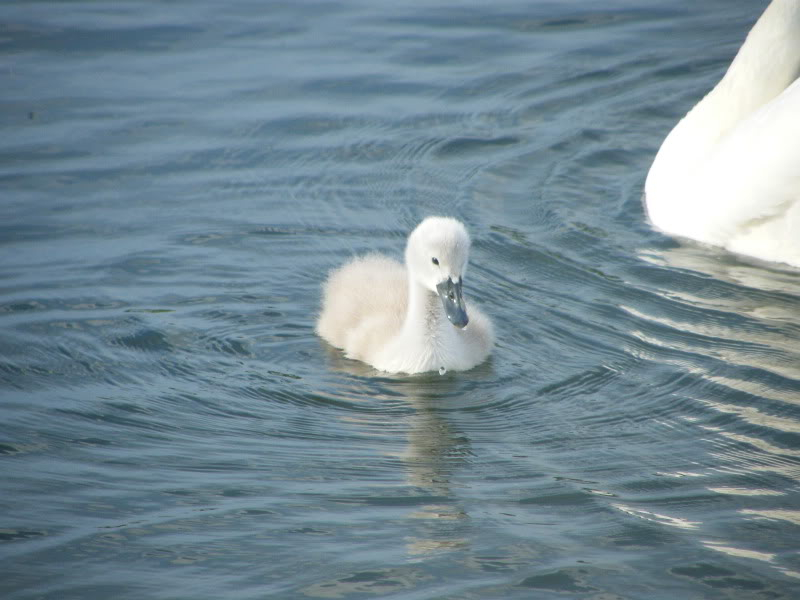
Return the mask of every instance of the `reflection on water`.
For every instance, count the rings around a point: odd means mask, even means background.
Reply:
[[[320,342],[326,349],[330,367],[352,377],[361,378],[378,376],[398,385],[401,396],[383,394],[380,390],[370,395],[370,402],[402,401],[410,411],[403,415],[402,423],[407,432],[403,450],[387,453],[402,462],[406,476],[406,483],[419,499],[405,517],[414,520],[410,528],[413,534],[405,537],[408,556],[420,556],[443,551],[464,549],[469,543],[461,529],[469,526],[467,513],[457,500],[458,490],[454,490],[451,479],[461,469],[465,468],[470,452],[469,438],[453,430],[452,426],[440,411],[440,403],[453,393],[457,374],[444,376],[429,374],[420,376],[390,375],[378,372],[361,362],[346,359],[340,351]],[[386,426],[386,415],[376,414],[368,417],[341,417],[345,422],[355,423],[371,428]]]
[[[458,495],[452,489],[451,477],[459,469],[464,468],[466,459],[469,455],[469,440],[463,435],[457,435],[445,419],[436,410],[437,398],[418,395],[407,398],[415,413],[410,417],[407,449],[400,455],[407,469],[409,485],[425,491],[438,499],[426,504],[409,514],[409,518],[420,519],[426,524],[407,540],[409,555],[424,555],[438,551],[464,549],[469,543],[467,536],[460,537],[461,529],[468,526],[467,522],[459,523],[469,518],[468,513],[452,499]]]
[[[695,521],[691,521],[677,517],[668,516],[644,510],[631,508],[621,504],[614,504],[615,508],[634,517],[642,519],[651,522],[681,529],[696,529],[703,523]]]
[[[800,282],[795,271],[744,263],[734,257],[691,244],[682,244],[663,249],[640,252],[641,259],[657,268],[641,284],[662,300],[658,302],[621,303],[620,308],[632,317],[631,335],[640,342],[634,351],[647,360],[670,364],[698,381],[675,392],[691,402],[686,419],[698,426],[714,462],[693,477],[711,480],[704,486],[707,491],[730,499],[734,512],[745,519],[735,526],[705,528],[703,546],[729,556],[766,562],[786,576],[800,577],[799,569],[787,567],[787,555],[766,550],[772,546],[767,535],[747,535],[753,524],[772,532],[780,520],[798,525],[794,501],[800,482],[796,442],[800,429],[800,346],[796,343],[800,326],[796,311],[800,294]],[[671,517],[667,521],[684,527],[700,524]],[[717,485],[720,473],[725,473],[728,481],[747,485]]]
[[[676,243],[668,248],[640,250],[637,254],[641,260],[652,265],[678,270],[684,270],[707,276],[717,280],[745,287],[752,291],[777,292],[796,296],[800,295],[800,284],[797,277],[797,270],[780,264],[759,262],[754,259],[732,255],[715,248],[707,247],[691,242]],[[743,309],[746,305],[747,297],[741,299]],[[787,313],[792,315],[791,323],[795,321],[795,313]],[[778,300],[774,295],[770,294],[769,299]],[[726,298],[732,301],[736,298]]]

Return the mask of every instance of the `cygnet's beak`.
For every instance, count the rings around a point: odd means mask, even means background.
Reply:
[[[451,323],[458,328],[464,328],[468,323],[468,317],[465,308],[462,292],[462,281],[459,277],[458,283],[454,283],[451,277],[436,285],[438,294],[442,301],[446,315]]]

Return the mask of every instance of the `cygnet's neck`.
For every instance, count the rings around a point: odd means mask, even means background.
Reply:
[[[452,326],[447,319],[439,297],[415,279],[409,273],[409,288],[408,309],[403,326],[401,335],[406,339],[418,344],[431,344],[441,340]]]

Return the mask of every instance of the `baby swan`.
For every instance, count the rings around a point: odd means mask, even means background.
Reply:
[[[454,219],[445,217],[428,217],[410,234],[405,251],[405,266],[387,256],[374,254],[356,258],[331,272],[323,288],[322,310],[316,328],[317,333],[332,345],[344,350],[347,357],[365,362],[382,371],[409,374],[438,370],[467,370],[483,362],[490,353],[494,340],[492,324],[475,306],[467,306],[462,295],[462,281],[467,267],[470,238],[463,224]]]

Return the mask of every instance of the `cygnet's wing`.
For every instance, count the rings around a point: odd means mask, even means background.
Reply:
[[[407,311],[408,287],[405,267],[396,261],[379,253],[353,259],[331,273],[323,288],[322,309],[317,325],[317,332],[332,345],[351,351],[347,346],[348,339],[366,323],[377,318],[398,330]]]

